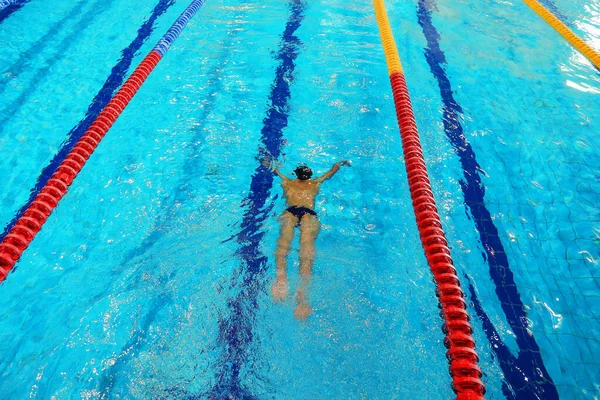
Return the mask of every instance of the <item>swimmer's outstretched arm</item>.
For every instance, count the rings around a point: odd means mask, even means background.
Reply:
[[[289,178],[281,173],[279,169],[279,165],[272,163],[268,160],[264,160],[263,163],[264,166],[268,168],[272,171],[274,172],[281,178],[285,181],[290,181],[290,178]]]
[[[314,179],[314,181],[319,182],[319,183],[324,181],[330,178],[338,172],[341,166],[351,166],[350,161],[346,160],[335,163],[333,166],[330,170],[321,176]]]
[[[281,173],[278,166],[276,166],[274,170],[275,173],[281,178],[285,181],[290,181],[290,178],[287,177]]]

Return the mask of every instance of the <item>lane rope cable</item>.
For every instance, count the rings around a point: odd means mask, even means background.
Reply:
[[[5,237],[0,245],[0,283],[4,280],[19,259],[23,251],[27,248],[59,202],[66,193],[69,187],[107,132],[121,114],[143,83],[189,22],[206,0],[194,0],[183,12],[139,65],[94,121],[89,128],[65,158],[34,200]]]
[[[446,335],[444,343],[448,350],[447,355],[450,364],[449,371],[452,378],[452,386],[459,400],[484,399],[485,386],[481,380],[482,372],[478,365],[479,358],[475,350],[475,342],[472,336],[472,330],[465,300],[442,226],[433,195],[403,70],[383,0],[374,0],[375,12],[388,68],[400,131],[410,192],[417,224],[425,254],[437,285],[437,293],[441,310],[440,314],[444,321],[443,330]]]
[[[568,41],[591,62],[598,68],[600,69],[600,53],[594,49],[571,30],[550,11],[536,0],[523,0],[530,8],[540,16],[552,27]]]

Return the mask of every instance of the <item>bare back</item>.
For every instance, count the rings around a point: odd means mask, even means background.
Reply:
[[[321,182],[312,179],[304,180],[297,180],[286,180],[282,181],[282,186],[284,190],[284,196],[286,199],[288,206],[306,207],[312,210],[314,210],[315,199],[320,189]]]
[[[291,248],[295,227],[300,226],[300,270],[301,282],[297,292],[297,298],[298,304],[294,311],[295,317],[300,320],[305,320],[313,311],[307,297],[308,286],[311,279],[316,250],[315,242],[320,229],[320,224],[314,211],[315,199],[319,192],[321,183],[330,178],[344,165],[350,165],[349,161],[341,161],[334,164],[332,168],[321,176],[311,180],[312,172],[307,166],[299,167],[294,171],[300,179],[291,180],[280,172],[278,166],[271,169],[283,180],[282,185],[286,201],[289,208],[281,215],[279,219],[281,226],[280,237],[278,238],[276,255],[277,263],[277,276],[271,290],[275,300],[280,301],[285,300],[289,286],[287,279],[287,256]],[[268,159],[262,164],[267,168],[271,167]],[[310,209],[312,213],[306,210],[296,209],[300,207]]]

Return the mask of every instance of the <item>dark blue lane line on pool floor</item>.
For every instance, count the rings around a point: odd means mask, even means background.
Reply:
[[[1,10],[0,11],[0,24],[14,13],[20,9],[27,3],[31,0],[22,0],[20,1],[15,2],[17,3],[12,4],[5,8]]]
[[[444,130],[458,157],[462,166],[464,179],[459,180],[465,203],[473,218],[485,251],[482,255],[489,265],[491,278],[496,287],[496,292],[508,322],[516,337],[517,344],[520,350],[517,359],[513,356],[498,334],[475,296],[475,292],[470,280],[468,285],[477,315],[481,320],[492,349],[496,354],[505,377],[503,384],[503,391],[507,398],[549,400],[558,398],[557,390],[543,363],[539,347],[534,338],[528,331],[527,314],[516,285],[505,250],[499,236],[498,231],[485,204],[485,188],[481,181],[481,169],[471,146],[464,134],[460,119],[462,108],[454,99],[452,87],[443,65],[447,64],[444,52],[440,48],[440,36],[432,21],[432,13],[436,8],[435,0],[419,0],[417,11],[418,21],[421,26],[427,42],[424,54],[432,72],[438,83],[443,104],[443,122]]]
[[[30,47],[19,55],[19,59],[7,69],[12,74],[20,74],[26,69],[34,70],[34,75],[28,79],[28,83],[20,88],[21,94],[9,104],[3,104],[4,111],[0,116],[0,132],[4,131],[4,124],[17,114],[24,103],[35,94],[35,90],[53,67],[68,55],[70,49],[76,42],[77,37],[86,29],[93,20],[108,10],[114,0],[97,0],[90,5],[88,1],[82,0],[75,4],[73,8],[57,22],[53,23],[49,30]],[[0,96],[11,87],[10,82],[13,78],[8,76],[0,76]],[[36,61],[32,59],[41,53],[52,53],[46,56],[43,61]],[[64,31],[71,31],[60,40],[54,37]]]
[[[246,209],[242,221],[240,234],[236,235],[236,240],[240,247],[237,252],[242,262],[232,278],[232,292],[237,292],[227,303],[229,315],[219,315],[219,334],[217,342],[222,351],[216,366],[215,384],[206,396],[212,399],[252,399],[256,398],[242,382],[241,373],[248,363],[252,363],[254,340],[253,331],[258,304],[258,295],[265,290],[263,285],[268,267],[268,257],[260,251],[260,245],[264,235],[263,224],[275,204],[267,202],[274,180],[273,173],[260,162],[266,154],[276,160],[281,154],[284,143],[283,130],[287,127],[289,110],[290,86],[294,78],[295,61],[300,50],[301,40],[294,34],[300,26],[304,17],[305,2],[298,0],[290,0],[290,15],[283,34],[280,48],[275,57],[279,62],[269,98],[269,105],[261,132],[261,145],[257,159],[258,164],[252,176],[249,193],[242,203],[242,207]]]
[[[121,52],[122,56],[118,62],[112,69],[108,77],[88,108],[85,116],[67,135],[66,139],[48,165],[41,171],[27,201],[16,214],[12,220],[8,223],[0,237],[0,243],[36,197],[58,167],[109,101],[118,88],[122,85],[134,57],[141,47],[153,32],[155,22],[166,10],[174,4],[174,0],[160,0],[153,10],[149,18],[140,27],[134,40]]]

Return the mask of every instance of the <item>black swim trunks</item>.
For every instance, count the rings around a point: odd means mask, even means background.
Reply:
[[[310,214],[315,216],[317,215],[315,211],[308,208],[304,207],[291,206],[285,210],[295,216],[298,220],[298,224],[300,224],[302,217],[306,214]]]

